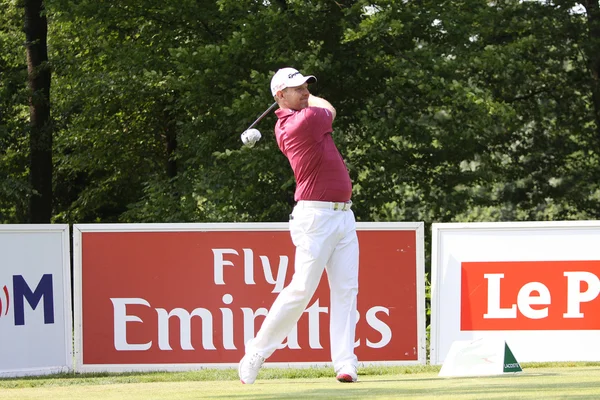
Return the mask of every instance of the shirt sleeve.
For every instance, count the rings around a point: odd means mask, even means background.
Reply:
[[[315,141],[320,142],[326,134],[330,134],[332,131],[333,116],[330,110],[319,107],[308,107],[302,110],[304,114],[304,123],[307,129]]]

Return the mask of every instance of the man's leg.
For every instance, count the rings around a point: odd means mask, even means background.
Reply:
[[[332,233],[335,228],[334,224],[328,224],[328,217],[333,212],[329,210],[302,209],[304,210],[294,210],[294,220],[290,222],[290,232],[296,248],[295,257],[295,271],[291,282],[276,298],[255,338],[246,343],[246,352],[247,356],[259,355],[262,360],[260,364],[273,353],[291,331],[301,316],[313,295],[320,281],[326,263],[334,249],[337,238]],[[242,375],[248,376],[246,383],[253,383],[260,366],[249,374],[245,374],[240,364],[240,378],[244,381]]]
[[[330,319],[330,341],[332,361],[336,373],[345,367],[349,367],[350,373],[356,381],[356,368],[358,363],[354,352],[355,334],[357,318],[358,270],[359,249],[353,214],[348,211],[345,236],[337,245],[327,265],[328,278],[331,292]]]
[[[295,256],[295,273],[289,285],[285,287],[277,297],[270,309],[262,325],[255,338],[249,341],[246,346],[246,353],[257,353],[266,359],[274,352],[292,330],[306,308],[320,281],[325,264],[323,260],[319,261],[314,259],[301,248],[297,248]]]

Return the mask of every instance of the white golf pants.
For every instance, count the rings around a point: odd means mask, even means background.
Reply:
[[[295,259],[295,271],[290,284],[281,291],[271,307],[256,337],[246,343],[246,354],[258,353],[266,359],[274,352],[292,330],[310,301],[320,281],[324,269],[326,268],[330,290],[330,343],[333,366],[336,371],[347,363],[357,367],[357,359],[354,353],[355,333],[357,318],[358,269],[359,250],[354,213],[349,208],[340,210],[338,206],[343,203],[301,201],[295,206],[290,219],[290,234],[296,248]]]

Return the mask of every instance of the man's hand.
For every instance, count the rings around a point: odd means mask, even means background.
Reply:
[[[241,139],[245,146],[249,147],[250,148],[254,146],[256,142],[260,140],[261,138],[261,133],[256,129],[248,129],[241,134]]]

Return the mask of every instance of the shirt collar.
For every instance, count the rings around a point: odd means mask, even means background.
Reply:
[[[276,110],[275,113],[278,118],[283,118],[291,115],[297,111],[294,111],[294,110],[286,108],[280,108]]]

